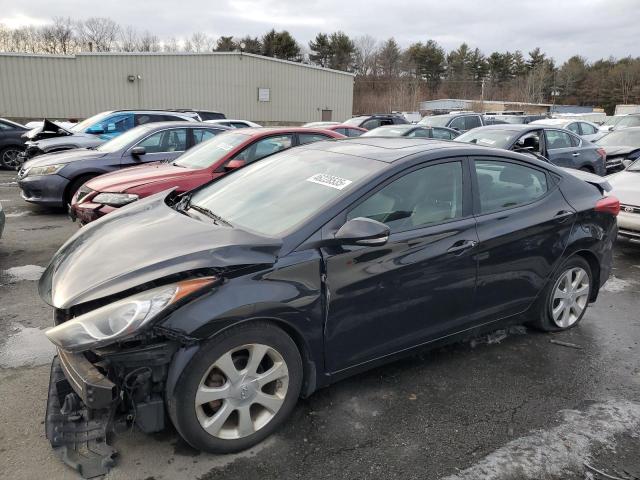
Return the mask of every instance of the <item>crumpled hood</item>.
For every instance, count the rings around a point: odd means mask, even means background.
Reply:
[[[628,205],[640,206],[640,171],[623,171],[607,177],[613,188],[612,193],[614,195],[620,200],[620,203]]]
[[[105,143],[106,139],[102,139],[98,136],[89,134],[82,132],[76,132],[66,135],[39,139],[31,142],[27,142],[27,146],[34,146],[45,152],[58,147],[66,147],[71,145],[83,148],[95,147]]]
[[[33,167],[54,165],[55,164],[70,163],[76,161],[97,159],[105,156],[108,153],[87,149],[70,149],[41,155],[27,161],[21,170],[26,170]]]
[[[75,133],[56,123],[45,118],[42,126],[31,129],[22,136],[28,140],[35,141],[40,139],[72,135]]]
[[[57,308],[65,309],[78,304],[106,297],[167,276],[199,269],[254,265],[271,265],[275,262],[282,245],[281,240],[261,236],[241,230],[191,218],[176,211],[166,205],[165,199],[172,191],[165,191],[149,197],[122,208],[82,228],[59,249],[44,272],[39,282],[39,293],[44,301]]]
[[[605,151],[608,157],[612,156],[623,155],[627,154],[640,148],[639,146],[608,146],[604,145],[606,146],[601,146]]]
[[[92,179],[87,183],[87,187],[100,192],[114,192],[123,193],[128,191],[133,188],[152,183],[157,183],[172,182],[178,185],[180,180],[193,175],[193,170],[175,166],[169,163],[155,162],[156,163],[147,164],[108,173]],[[168,185],[160,188],[169,188],[175,185]]]

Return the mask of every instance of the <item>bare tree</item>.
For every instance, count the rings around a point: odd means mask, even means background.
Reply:
[[[164,42],[163,43],[163,51],[168,52],[177,52],[180,50],[180,46],[176,38],[175,37],[171,37]]]
[[[81,21],[76,24],[77,34],[84,50],[100,52],[107,52],[113,50],[116,44],[120,28],[116,22],[109,18],[101,17],[91,17],[84,21]]]
[[[160,51],[160,45],[159,40],[157,36],[152,34],[148,31],[145,31],[140,38],[138,45],[138,50],[142,52],[156,52]]]
[[[135,28],[131,26],[128,26],[120,29],[120,36],[119,49],[124,52],[133,52],[138,51],[139,45],[139,38],[138,33]]]
[[[191,37],[189,41],[191,45],[193,51],[197,53],[211,51],[213,50],[215,44],[214,40],[203,32],[195,32]],[[190,49],[185,51],[191,51]]]
[[[72,53],[76,50],[76,40],[73,29],[73,23],[70,17],[54,17],[52,24],[41,27],[38,31],[40,39],[40,48],[46,53],[66,55]]]
[[[356,48],[355,54],[356,74],[363,76],[374,74],[377,68],[376,65],[376,54],[378,42],[375,38],[369,35],[363,35],[354,39],[354,43]]]

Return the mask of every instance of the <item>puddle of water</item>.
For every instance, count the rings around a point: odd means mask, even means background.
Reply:
[[[626,290],[632,286],[634,282],[629,281],[618,278],[612,275],[600,290],[613,293],[618,293]]]
[[[478,463],[456,474],[447,477],[442,480],[505,480],[509,479],[534,480],[545,478],[563,478],[563,473],[570,469],[582,472],[584,462],[589,460],[592,449],[597,445],[615,447],[614,435],[624,432],[634,432],[640,425],[640,403],[625,401],[612,400],[602,403],[594,404],[584,412],[571,410],[561,412],[563,417],[561,425],[548,430],[538,430],[529,435],[512,441],[490,454]]]
[[[26,266],[13,267],[6,270],[5,269],[3,273],[9,277],[10,281],[37,281],[41,276],[45,269],[46,268],[36,265],[24,265]]]
[[[44,330],[16,325],[14,333],[10,333],[5,343],[0,346],[0,368],[32,367],[49,363],[55,354],[55,349],[53,345],[44,334]]]

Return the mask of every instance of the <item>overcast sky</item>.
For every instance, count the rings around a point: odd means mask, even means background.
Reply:
[[[640,43],[637,39],[639,30],[640,0],[415,0],[185,0],[154,0],[146,2],[127,0],[104,0],[100,2],[84,0],[0,0],[0,22],[11,27],[46,23],[52,16],[70,16],[75,19],[93,16],[108,16],[123,25],[131,25],[141,30],[148,30],[163,38],[172,36],[183,38],[198,30],[216,37],[223,35],[242,36],[246,34],[257,36],[272,28],[289,30],[304,46],[319,32],[342,30],[351,36],[368,34],[380,40],[393,36],[403,47],[413,42],[434,39],[448,50],[456,48],[463,42],[480,49],[486,54],[496,50],[502,51],[519,49],[526,53],[537,46],[560,62],[577,53],[591,60],[609,57],[640,56]]]

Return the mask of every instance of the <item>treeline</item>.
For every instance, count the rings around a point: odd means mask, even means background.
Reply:
[[[415,110],[421,100],[437,98],[478,98],[539,103],[557,103],[602,106],[610,113],[617,103],[640,103],[640,58],[604,59],[590,62],[577,54],[559,66],[537,47],[526,53],[519,51],[494,52],[488,55],[464,43],[457,48],[448,52],[433,40],[414,43],[403,49],[393,38],[380,41],[368,35],[352,38],[343,32],[319,33],[306,46],[297,42],[289,32],[272,30],[261,36],[222,36],[216,39],[199,31],[186,38],[160,38],[151,32],[120,26],[110,18],[91,18],[81,21],[58,17],[45,26],[10,29],[0,24],[0,51],[55,54],[71,54],[79,52],[182,52],[241,51],[356,73],[354,113],[397,110]]]

